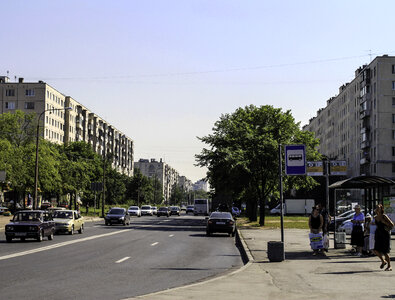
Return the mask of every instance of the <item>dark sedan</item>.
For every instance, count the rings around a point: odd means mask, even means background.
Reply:
[[[45,211],[30,211],[20,211],[16,213],[10,223],[5,226],[5,233],[7,242],[11,242],[14,238],[18,238],[23,241],[28,238],[33,238],[40,242],[42,241],[44,237],[48,237],[48,240],[52,240],[54,236],[55,228],[55,222],[53,221],[50,213]]]
[[[168,207],[160,207],[157,212],[157,217],[164,216],[169,217],[170,215],[170,211]]]
[[[105,217],[105,225],[120,224],[126,225],[130,225],[130,216],[127,210],[123,208],[112,208],[107,214]]]
[[[176,206],[171,206],[170,209],[170,215],[176,215],[180,216],[180,207]]]
[[[213,212],[208,219],[207,222],[206,232],[207,236],[209,236],[213,233],[228,233],[230,237],[231,236],[234,236],[236,228],[235,221],[232,216],[231,213],[227,212]]]

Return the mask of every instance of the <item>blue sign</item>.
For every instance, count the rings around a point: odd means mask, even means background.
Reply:
[[[286,145],[285,148],[285,167],[286,175],[306,175],[306,164],[305,149],[305,145]]]

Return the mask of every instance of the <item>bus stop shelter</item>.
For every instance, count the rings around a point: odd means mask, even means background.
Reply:
[[[377,176],[358,176],[339,181],[334,183],[329,186],[330,189],[364,189],[364,196],[363,203],[366,212],[372,212],[375,206],[380,203],[383,204],[383,197],[390,196],[390,186],[395,185],[395,181],[388,178]],[[335,212],[337,207],[336,198],[335,196],[334,202],[334,206]]]

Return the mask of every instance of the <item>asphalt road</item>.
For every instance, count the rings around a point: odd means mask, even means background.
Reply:
[[[86,223],[84,234],[66,235],[56,235],[53,241],[44,240],[41,244],[33,240],[22,242],[15,240],[11,243],[6,243],[4,235],[0,242],[0,299],[120,299],[149,293],[194,282],[226,272],[230,269],[239,267],[243,264],[233,238],[219,234],[212,237],[205,237],[205,221],[203,217],[186,216],[182,215],[169,217],[150,217],[132,218],[131,226],[104,226],[103,222]]]

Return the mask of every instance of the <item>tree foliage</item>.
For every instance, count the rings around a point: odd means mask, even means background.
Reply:
[[[261,225],[264,225],[264,208],[268,197],[278,192],[279,176],[278,153],[279,145],[294,144],[306,144],[308,160],[320,157],[315,147],[319,144],[310,132],[301,131],[299,123],[295,123],[290,111],[283,112],[282,109],[267,105],[258,107],[251,105],[237,109],[233,114],[225,114],[214,124],[213,133],[199,139],[207,145],[196,158],[199,166],[204,166],[208,168],[207,178],[215,192],[214,198],[225,194],[224,198],[235,200],[242,198],[247,204],[247,212],[250,220],[256,220],[256,211],[259,202],[261,208],[260,215]],[[311,188],[315,183],[311,177],[285,178],[285,188]]]

